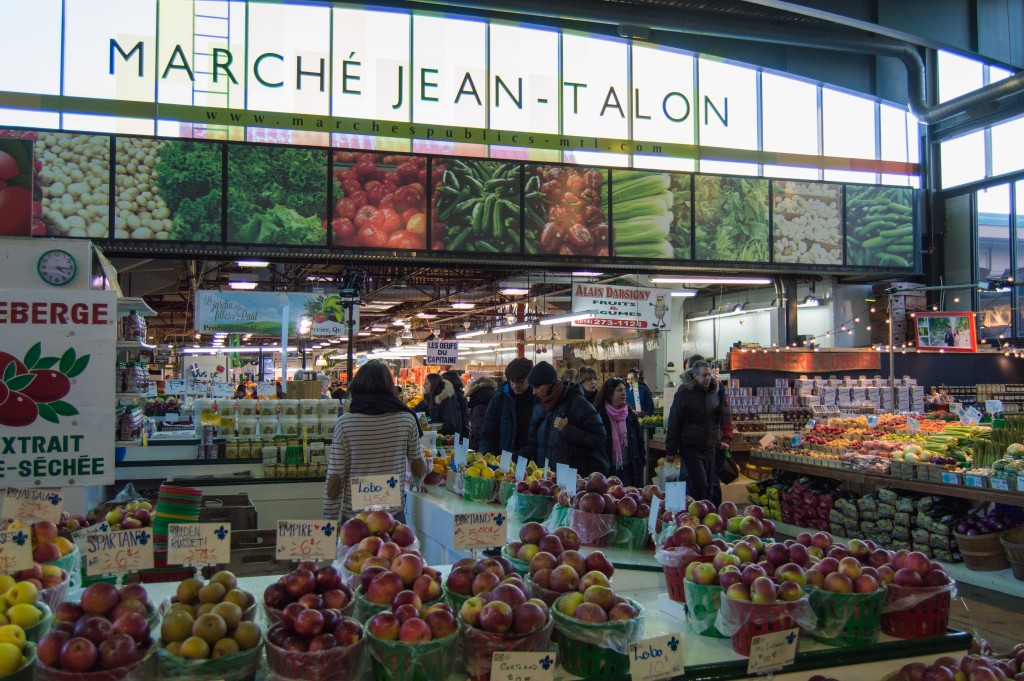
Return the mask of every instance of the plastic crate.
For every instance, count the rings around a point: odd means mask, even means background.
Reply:
[[[949,621],[951,593],[949,587],[904,587],[889,585],[885,601],[888,605],[898,600],[918,595],[923,599],[906,609],[883,613],[881,619],[881,628],[883,632],[894,637],[908,639],[945,636]]]
[[[846,594],[829,592],[821,589],[811,589],[809,595],[810,604],[818,619],[818,627],[809,633],[814,640],[833,645],[847,647],[869,645],[877,642],[881,628],[882,607],[886,597],[887,590],[883,588],[871,594]],[[841,626],[840,632],[832,636],[824,634]]]

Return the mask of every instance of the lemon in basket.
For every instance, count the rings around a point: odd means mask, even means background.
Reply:
[[[43,613],[33,604],[17,604],[9,608],[6,613],[6,617],[11,624],[27,629],[39,623],[43,617]]]
[[[6,676],[17,670],[26,663],[26,659],[23,654],[21,648],[9,643],[0,643],[0,676]]]
[[[465,470],[465,476],[473,478],[480,477],[480,469],[474,467],[470,467]]]
[[[494,479],[494,471],[488,467],[483,467],[485,468],[480,469],[480,477],[487,479]]]

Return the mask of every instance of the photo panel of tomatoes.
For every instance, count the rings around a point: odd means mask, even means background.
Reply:
[[[33,181],[35,164],[33,157],[33,138],[5,138],[0,140],[0,236],[26,236],[35,235],[33,220],[38,203],[33,201]],[[41,204],[38,212],[41,214]]]
[[[427,158],[422,156],[344,151],[332,151],[333,203],[331,218],[332,246],[343,248],[381,248],[407,250],[424,250],[426,246],[427,220],[426,214]]]
[[[227,154],[228,165],[227,186],[228,197],[227,234],[229,242],[259,245],[326,246],[328,167],[327,151],[322,149],[250,144],[229,144]]]
[[[525,169],[526,179],[525,192],[525,249],[528,254],[575,256],[609,256],[608,198],[606,192],[608,173],[607,169],[536,164],[526,164]]]
[[[523,171],[522,164],[497,160],[448,158],[434,160],[432,170],[436,176],[432,201],[432,249],[438,250],[498,254],[515,254],[520,252],[521,196]]]

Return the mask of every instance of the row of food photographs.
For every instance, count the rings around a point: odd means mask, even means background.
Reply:
[[[602,168],[493,160],[331,150],[305,147],[116,137],[112,154],[109,136],[6,130],[0,138],[32,140],[34,147],[31,235],[44,236],[154,240],[270,245],[625,258],[892,268],[914,267],[914,190],[908,188]]]

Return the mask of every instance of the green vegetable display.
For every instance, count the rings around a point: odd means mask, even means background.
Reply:
[[[163,198],[171,214],[172,224],[169,239],[209,242],[221,242],[222,204],[222,148],[220,144],[189,141],[166,141],[161,143],[157,151],[156,178]]]
[[[446,162],[434,200],[435,219],[432,229],[432,240],[442,242],[443,250],[485,253],[518,253],[520,249],[520,194],[522,183],[522,164],[485,160],[452,160]]]
[[[862,266],[910,268],[914,266],[913,189],[896,187],[856,186],[850,185],[846,189],[846,240],[848,265]]]
[[[328,170],[326,150],[254,145],[230,145],[228,149],[228,241],[264,244],[326,246],[326,233]]]
[[[614,170],[611,197],[614,232],[614,252],[616,256],[670,259],[691,259],[691,175],[682,173],[664,173],[630,170]]]
[[[710,176],[696,176],[694,198],[695,206],[694,236],[696,248],[696,259],[718,261],[765,262],[769,261],[768,181],[763,179]]]

